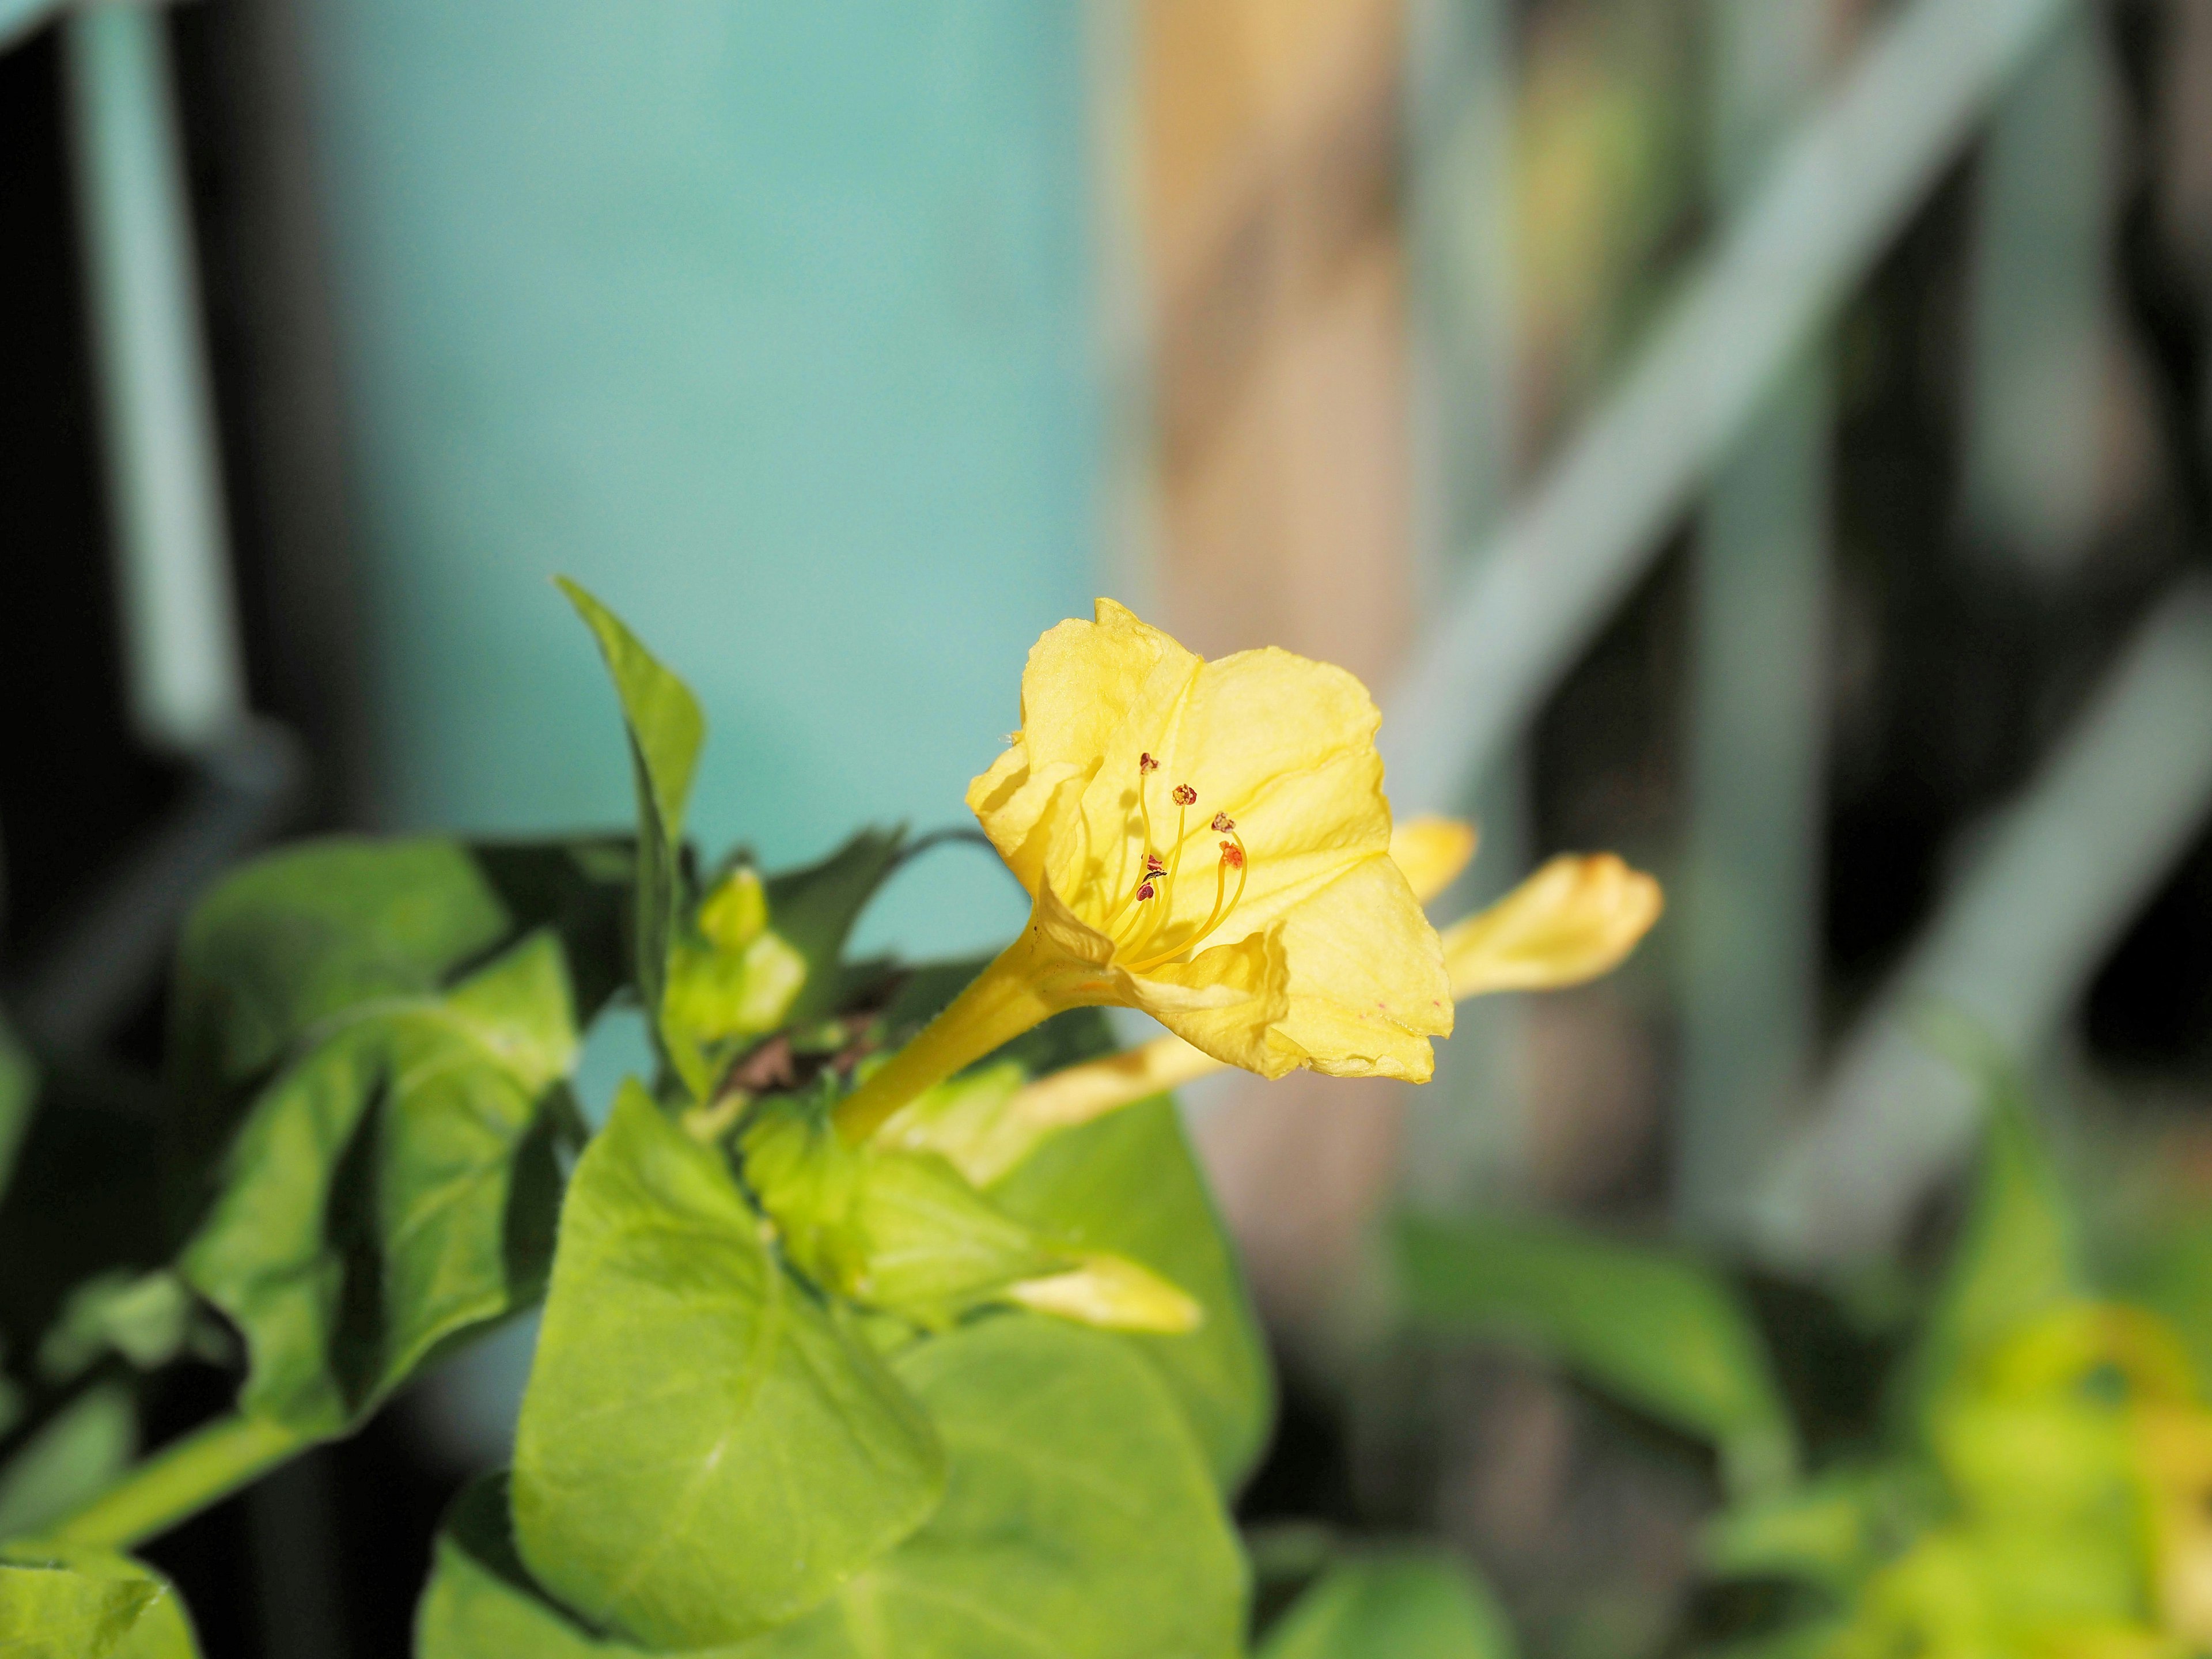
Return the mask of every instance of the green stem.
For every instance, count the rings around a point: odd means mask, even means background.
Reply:
[[[266,1419],[236,1415],[218,1419],[171,1443],[68,1518],[44,1532],[55,1541],[126,1550],[164,1532],[244,1486],[305,1448],[307,1437]]]
[[[921,1032],[836,1109],[834,1122],[847,1144],[861,1143],[916,1096],[1072,1003],[1048,996],[1045,986],[1051,975],[1044,968],[1032,928],[996,958]]]

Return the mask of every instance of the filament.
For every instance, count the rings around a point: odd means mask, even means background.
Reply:
[[[1228,839],[1220,842],[1221,854],[1217,868],[1217,891],[1213,907],[1206,921],[1182,943],[1154,952],[1148,957],[1128,964],[1129,972],[1144,972],[1196,947],[1210,936],[1240,902],[1249,877],[1249,857],[1241,837],[1236,832],[1233,821],[1218,814],[1215,822],[1216,828],[1226,824]],[[1227,873],[1233,866],[1238,875],[1234,895],[1227,894]]]

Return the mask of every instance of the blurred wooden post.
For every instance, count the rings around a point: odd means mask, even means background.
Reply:
[[[1373,684],[1390,678],[1410,630],[1413,580],[1410,555],[1405,267],[1398,213],[1401,17],[1395,0],[1146,0],[1137,46],[1158,430],[1156,586],[1161,621],[1207,655],[1269,643],[1342,664]],[[1232,1091],[1201,1119],[1200,1136],[1263,1301],[1293,1321],[1319,1306],[1352,1256],[1365,1216],[1396,1168],[1400,1102],[1391,1088],[1303,1079]]]
[[[1684,987],[1680,1111],[1674,1170],[1675,1218],[1690,1233],[1723,1237],[1739,1228],[1752,1181],[1777,1142],[1783,1112],[1805,1080],[1817,988],[1828,544],[1829,392],[1820,353],[1789,369],[1714,480],[1700,523],[1694,571],[1686,901],[1679,908]],[[1829,19],[1827,0],[1715,0],[1711,11],[1716,65],[1711,176],[1723,207],[1742,200],[1818,88]]]

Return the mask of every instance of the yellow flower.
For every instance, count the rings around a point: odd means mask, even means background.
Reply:
[[[1443,937],[1454,1000],[1501,989],[1558,988],[1596,978],[1619,964],[1656,921],[1663,904],[1659,884],[1610,854],[1557,856],[1495,905],[1444,930]],[[1023,1084],[1018,1067],[994,1068],[932,1091],[880,1127],[884,1144],[947,1157],[978,1185],[987,1185],[1021,1162],[1042,1138],[1223,1069],[1221,1061],[1171,1035]],[[1473,855],[1477,839],[1473,826],[1450,820],[1421,817],[1395,827],[1389,850],[1417,899],[1425,903],[1448,888]]]
[[[1212,1059],[1275,1078],[1295,1069],[1425,1080],[1433,1067],[1430,1038],[1450,1030],[1453,1008],[1440,944],[1390,852],[1391,822],[1373,738],[1380,717],[1359,682],[1344,671],[1270,647],[1207,662],[1115,604],[1100,599],[1094,622],[1065,622],[1041,637],[1023,675],[1023,730],[968,793],[979,822],[1034,900],[1030,926],[960,998],[839,1109],[840,1127],[860,1139],[920,1092],[1055,1011],[1105,1004],[1140,1008]]]

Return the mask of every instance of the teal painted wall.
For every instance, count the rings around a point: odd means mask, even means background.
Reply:
[[[960,794],[1017,720],[1017,678],[1028,644],[1056,618],[1086,611],[1096,579],[1099,432],[1080,9],[1074,0],[935,0],[920,5],[670,0],[306,0],[356,429],[385,818],[391,823],[522,831],[626,817],[627,760],[587,640],[547,580],[564,571],[599,591],[702,696],[712,726],[692,822],[709,846],[744,837],[776,862],[813,857],[861,821],[966,822]],[[916,950],[976,949],[1012,931],[1022,908],[994,860],[951,848],[901,878],[870,929]]]

